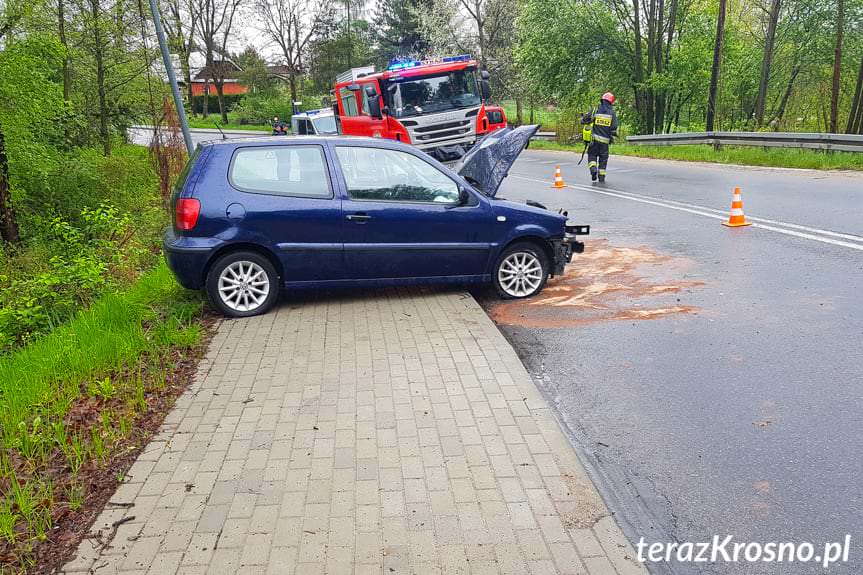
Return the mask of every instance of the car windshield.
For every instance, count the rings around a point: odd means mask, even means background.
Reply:
[[[314,124],[316,133],[321,134],[333,134],[337,133],[337,129],[334,115],[330,115],[326,116],[322,116],[311,119]]]
[[[482,101],[478,91],[475,70],[461,70],[446,74],[407,80],[392,84],[388,91],[390,98],[389,106],[392,114],[397,118],[413,116],[479,105]]]

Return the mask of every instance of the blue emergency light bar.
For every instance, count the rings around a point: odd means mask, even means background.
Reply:
[[[391,71],[406,69],[411,68],[422,65],[422,62],[415,60],[401,61],[393,60],[387,69]]]
[[[444,57],[437,59],[432,59],[424,61],[412,60],[403,60],[393,59],[387,69],[389,71],[394,71],[408,69],[427,64],[461,62],[471,60],[471,54],[463,54],[461,55]]]

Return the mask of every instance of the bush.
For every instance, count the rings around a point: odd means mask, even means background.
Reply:
[[[266,124],[270,123],[273,117],[277,116],[282,119],[286,120],[290,118],[292,114],[292,104],[289,96],[273,95],[248,95],[243,101],[238,104],[234,110],[234,116],[237,122],[242,125],[247,124]]]
[[[0,350],[24,343],[38,336],[44,335],[73,315],[80,309],[87,306],[108,287],[122,282],[134,273],[137,263],[135,254],[120,249],[128,243],[134,231],[131,225],[131,217],[108,204],[103,204],[94,209],[85,208],[80,215],[81,226],[77,227],[57,216],[48,222],[40,244],[32,250],[31,261],[44,262],[30,273],[12,275],[0,273]]]
[[[75,154],[56,157],[49,176],[31,186],[19,207],[19,218],[24,238],[21,245],[0,251],[0,355],[17,346],[42,336],[70,318],[104,292],[129,283],[158,260],[161,230],[167,221],[167,215],[161,206],[156,175],[145,148],[137,146],[119,146],[111,157],[105,157],[98,150],[84,149]]]
[[[227,111],[231,111],[236,107],[238,103],[242,101],[246,95],[242,94],[237,94],[233,95],[225,95],[224,98]],[[217,95],[210,94],[208,104],[208,113],[212,114],[216,114],[220,113],[219,104]],[[203,102],[205,96],[200,95],[192,97],[192,111],[197,114],[203,113]]]
[[[238,124],[269,124],[275,116],[287,121],[293,114],[292,102],[289,94],[252,94],[247,96],[233,109],[233,115]],[[322,96],[302,96],[301,110],[317,109],[322,107]]]

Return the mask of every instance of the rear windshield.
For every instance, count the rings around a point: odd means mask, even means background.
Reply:
[[[199,144],[179,175],[176,181],[173,192],[173,198],[176,199],[182,191],[192,167],[195,163],[200,154],[202,148]]]

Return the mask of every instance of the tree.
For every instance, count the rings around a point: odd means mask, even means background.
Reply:
[[[718,87],[721,63],[721,57],[726,11],[726,4],[727,0],[719,0],[719,8],[713,54],[713,62],[711,74],[707,108],[706,129],[709,132],[714,130]]]
[[[765,41],[761,70],[758,93],[755,106],[755,123],[757,127],[761,127],[763,123],[766,104],[768,86],[770,78],[770,69],[772,63],[776,31],[780,13],[781,5],[781,0],[771,0],[771,7],[768,11],[768,26]]]
[[[400,57],[422,55],[427,51],[429,45],[420,28],[420,21],[417,11],[427,9],[430,5],[432,0],[419,0],[415,3],[409,3],[402,0],[382,0],[378,3],[375,15],[373,29],[377,45],[376,56],[379,65],[384,66],[395,58]]]
[[[200,43],[204,47],[207,79],[212,81],[216,88],[222,122],[228,124],[227,111],[224,96],[224,82],[230,69],[229,65],[225,60],[228,53],[227,47],[233,27],[235,18],[243,0],[191,0],[196,15],[195,26]],[[216,55],[221,59],[216,64]]]
[[[17,39],[11,37],[23,14],[8,11],[0,13],[0,100],[3,104],[0,108],[0,239],[5,244],[16,243],[21,239],[16,207],[25,173],[35,174],[33,180],[44,178],[52,163],[45,153],[47,143],[40,133],[44,126],[51,124],[63,106],[62,88],[55,80],[63,52],[61,45],[49,36],[35,33]]]
[[[834,52],[833,69],[831,92],[830,118],[829,129],[830,133],[838,133],[839,100],[839,95],[841,76],[842,48],[844,24],[844,11],[845,5],[844,0],[837,0],[836,21],[836,28]]]
[[[862,56],[857,77],[856,86],[846,129],[846,133],[852,134],[859,133],[863,133],[863,58]]]
[[[188,104],[194,115],[193,94],[190,60],[192,54],[197,48],[195,41],[195,23],[199,17],[196,11],[197,4],[193,1],[187,0],[163,0],[166,16],[163,20],[163,25],[171,51],[178,55],[182,75],[187,91]]]
[[[320,8],[313,8],[309,0],[256,0],[255,8],[257,13],[263,21],[262,31],[271,42],[278,46],[288,71],[288,80],[293,102],[298,100],[299,79],[303,71],[303,61],[312,39],[320,26],[322,13]]]
[[[257,51],[253,46],[248,46],[240,53],[234,56],[233,60],[241,70],[238,74],[238,78],[242,84],[248,88],[251,93],[258,93],[270,91],[274,83],[274,79],[265,60]]]

